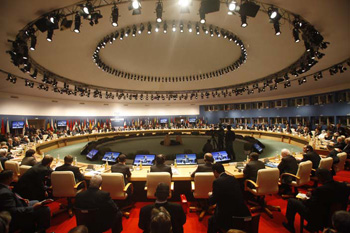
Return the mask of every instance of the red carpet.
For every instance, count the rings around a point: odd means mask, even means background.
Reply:
[[[285,214],[286,210],[287,200],[283,200],[280,196],[276,195],[266,197],[267,203],[271,205],[281,206],[281,212],[273,211],[274,219],[270,219],[265,213],[261,213],[259,228],[259,233],[273,232],[284,233],[288,233],[288,231],[283,228],[282,223],[285,219]],[[75,217],[69,218],[68,213],[63,213],[56,216],[52,219],[51,226],[48,230],[48,232],[62,233],[66,233],[72,228],[76,226],[76,222]],[[187,220],[184,226],[184,233],[203,233],[207,232],[207,225],[209,216],[205,216],[205,217],[202,221],[198,221],[198,217],[197,213],[193,213],[187,212]],[[143,202],[139,202],[135,204],[135,208],[131,210],[129,219],[123,218],[123,232],[130,233],[143,233],[138,227],[138,219],[140,208],[151,203]],[[350,171],[342,171],[337,174],[333,179],[340,181],[346,181],[350,180]],[[300,220],[298,214],[295,221],[295,228],[298,233]],[[49,206],[53,211],[57,210],[58,206],[57,202]],[[305,192],[307,190],[299,189],[300,192]],[[110,231],[106,231],[109,233]]]

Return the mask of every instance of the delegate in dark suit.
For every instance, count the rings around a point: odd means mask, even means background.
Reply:
[[[76,195],[75,207],[81,209],[99,209],[97,214],[98,218],[95,220],[95,224],[100,227],[99,228],[102,232],[106,231],[112,227],[112,232],[121,232],[122,228],[122,223],[121,214],[117,206],[111,198],[109,193],[104,191],[100,191],[98,187],[94,188],[89,187],[86,191],[81,192]],[[90,180],[90,185],[94,181]]]
[[[204,164],[198,165],[197,169],[191,174],[191,177],[194,177],[195,175],[195,173],[200,172],[212,172],[212,166],[214,166],[210,163],[206,163]]]
[[[41,230],[49,228],[50,224],[50,211],[49,207],[43,206],[31,206],[36,202],[30,202],[28,203],[17,195],[11,190],[10,190],[8,185],[12,182],[13,176],[13,172],[4,170],[0,175],[0,193],[0,209],[3,211],[7,211],[11,213],[12,219],[10,225],[10,232],[20,229],[24,232],[34,232],[36,228]],[[7,182],[3,180],[4,176],[9,176],[4,180],[8,179],[12,179]]]
[[[265,169],[265,164],[262,162],[258,160],[251,160],[246,166],[243,171],[244,175],[244,178],[247,179],[254,180],[252,181],[256,182],[257,176],[257,174],[258,170],[263,169]]]
[[[175,233],[183,233],[183,225],[185,224],[186,220],[186,216],[180,204],[166,202],[164,203],[157,203],[145,206],[141,208],[139,218],[139,222],[138,224],[139,228],[144,230],[144,233],[149,233],[150,231],[149,226],[150,228],[151,216],[151,212],[154,207],[158,208],[162,206],[168,211],[171,217],[172,228],[172,232]]]
[[[314,151],[310,152],[308,152],[304,154],[303,155],[303,159],[300,161],[302,162],[310,160],[312,163],[312,167],[313,169],[317,169],[319,165],[321,159],[319,155]]]
[[[71,171],[75,174],[74,175],[76,182],[80,182],[80,181],[84,180],[84,175],[81,173],[79,168],[70,164],[65,164],[61,166],[60,166],[55,169],[55,171]]]
[[[333,180],[329,170],[323,169],[319,169],[316,173],[319,180],[323,185],[318,187],[312,191],[310,199],[304,202],[292,198],[288,200],[286,215],[288,222],[287,224],[289,228],[294,228],[294,221],[296,213],[298,213],[308,221],[309,226],[313,229],[322,229],[328,221],[330,212],[331,205],[336,203],[340,204],[340,207],[345,210],[349,196],[349,189],[345,183],[340,183]]]
[[[151,172],[169,172],[172,177],[172,172],[171,167],[168,166],[164,164],[158,164],[151,166],[150,171]]]
[[[131,174],[129,167],[127,165],[119,163],[116,164],[111,167],[112,174],[113,173],[122,173],[124,176],[125,185],[126,183],[127,185],[129,178],[130,180]]]
[[[33,157],[24,157],[22,160],[21,165],[23,165],[34,166],[37,162],[37,160]]]
[[[215,214],[209,219],[208,224],[208,233],[212,233],[217,232],[220,227],[227,230],[230,226],[232,221],[232,216],[243,217],[251,215],[249,210],[247,206],[245,205],[242,192],[239,184],[235,177],[226,174],[223,165],[217,163],[213,165],[213,171],[216,178],[213,182],[213,189],[212,193],[209,198],[209,204],[213,205],[216,204]]]
[[[40,201],[45,199],[45,193],[46,189],[45,184],[47,177],[49,177],[52,171],[49,167],[45,166],[40,163],[34,166],[21,176],[17,183],[15,187],[15,191],[21,195],[21,196],[30,200],[38,200]]]
[[[280,172],[280,174],[286,173],[290,173],[295,175],[298,169],[298,164],[296,160],[293,156],[289,154],[284,156],[282,151],[282,157],[283,157],[279,165],[278,164],[278,168]],[[289,176],[285,176],[282,181],[284,183],[291,183],[293,179]]]

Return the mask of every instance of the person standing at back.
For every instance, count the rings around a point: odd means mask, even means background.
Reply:
[[[231,130],[231,125],[228,125],[227,127],[227,131],[225,137],[225,144],[226,150],[228,154],[231,159],[232,160],[236,160],[234,151],[233,147],[233,143],[235,140],[235,132]]]
[[[172,177],[172,172],[171,167],[168,166],[164,164],[165,162],[165,156],[162,154],[158,154],[155,159],[156,163],[155,165],[151,166],[150,171],[151,172],[169,172]]]
[[[244,202],[243,195],[238,182],[235,177],[229,175],[225,173],[224,165],[217,163],[212,166],[212,168],[215,178],[216,178],[213,182],[213,191],[209,195],[209,204],[213,205],[216,204],[215,212],[214,215],[209,218],[208,223],[208,233],[215,233],[220,232],[220,229],[228,230],[231,226],[233,216],[238,217],[242,217],[251,216],[250,212],[248,208]]]

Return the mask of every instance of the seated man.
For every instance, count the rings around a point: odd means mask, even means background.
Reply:
[[[5,168],[5,162],[8,160],[12,159],[12,156],[7,152],[8,150],[4,148],[5,149],[0,149],[0,161],[3,168]]]
[[[21,165],[23,165],[34,166],[37,162],[36,158],[34,157],[35,151],[36,150],[30,149],[28,151],[27,149],[25,156],[22,160]]]
[[[90,182],[89,187],[86,191],[81,192],[76,195],[75,202],[75,207],[79,209],[98,209],[97,217],[99,218],[95,219],[95,224],[100,227],[98,228],[102,232],[106,231],[112,227],[112,233],[118,233],[122,231],[122,215],[114,201],[111,198],[109,193],[101,190],[99,190],[102,182],[102,178],[100,175],[96,175],[91,178]]]
[[[244,202],[243,195],[238,182],[235,177],[229,175],[225,173],[225,170],[222,164],[215,163],[212,168],[216,180],[213,181],[213,190],[210,194],[209,200],[209,204],[213,205],[216,204],[215,212],[213,216],[209,218],[208,223],[208,233],[215,233],[220,231],[220,229],[227,230],[231,227],[232,220],[232,216],[241,217],[251,216],[250,212],[248,208]]]
[[[316,170],[319,166],[319,165],[321,158],[313,149],[314,148],[310,145],[305,145],[303,148],[303,153],[304,151],[303,158],[301,161],[301,162],[308,161],[308,160],[312,162],[312,168]]]
[[[329,152],[330,153],[326,156],[329,157],[333,158],[332,173],[332,175],[335,175],[335,165],[339,163],[340,161],[338,156],[337,155],[340,151],[340,149],[336,148],[334,148],[334,143],[331,143],[327,145],[327,149]]]
[[[153,232],[173,232],[172,230],[171,217],[169,213],[165,208],[161,206],[162,207],[156,208],[156,207],[152,209],[151,216],[150,231]]]
[[[70,155],[66,155],[64,158],[64,165],[60,166],[55,169],[55,171],[72,171],[74,174],[75,180],[77,183],[84,180],[84,176],[80,171],[79,167],[74,166],[72,165],[73,161],[73,157]]]
[[[172,177],[172,172],[171,167],[168,166],[164,164],[165,160],[165,156],[162,154],[158,154],[157,156],[156,154],[155,162],[156,160],[156,165],[151,166],[150,171],[151,172],[169,172]]]
[[[255,152],[252,152],[249,156],[250,160],[249,161],[246,165],[243,171],[245,180],[246,179],[252,180],[255,182],[256,182],[258,170],[263,169],[265,169],[265,164],[257,159],[259,159],[259,154]]]
[[[200,172],[212,172],[212,168],[214,160],[212,154],[210,153],[206,153],[204,156],[204,158],[205,164],[202,164],[198,165],[197,169],[191,174],[191,177],[194,177],[195,175],[195,173]]]
[[[304,219],[308,221],[308,229],[313,230],[322,229],[330,216],[330,209],[332,204],[338,203],[343,207],[341,208],[346,208],[349,195],[349,189],[345,183],[335,182],[332,177],[331,172],[325,169],[319,169],[316,171],[316,175],[319,181],[322,185],[313,190],[312,193],[308,193],[309,199],[305,201],[302,201],[292,198],[288,200],[287,208],[286,213],[287,223],[283,223],[284,227],[291,232],[295,232],[294,223],[296,213],[303,217]]]
[[[50,224],[50,210],[48,206],[43,206],[40,202],[36,201],[30,201],[21,197],[9,189],[9,185],[13,182],[13,171],[9,170],[3,170],[0,174],[0,209],[10,212],[12,219],[10,226],[10,232],[18,230],[22,230],[22,232],[45,232],[45,229],[49,228]]]
[[[171,217],[172,231],[174,233],[183,233],[183,226],[186,221],[186,216],[181,205],[179,204],[167,202],[167,199],[169,195],[169,186],[164,183],[159,183],[157,187],[155,195],[156,199],[155,204],[148,205],[141,208],[139,217],[139,221],[138,225],[140,229],[144,230],[144,233],[150,232],[151,213],[153,208],[158,208],[163,207],[169,212]]]
[[[124,181],[126,185],[130,180],[131,176],[131,173],[129,168],[126,164],[125,166],[126,160],[126,156],[124,154],[120,154],[118,158],[118,163],[112,166],[111,169],[112,173],[122,173],[124,176]]]
[[[32,200],[39,200],[39,201],[43,200],[48,196],[47,191],[46,182],[49,178],[53,170],[50,168],[53,158],[51,155],[45,155],[41,162],[37,164],[31,168],[19,178],[18,182],[15,187],[15,191],[25,198]]]
[[[293,157],[288,149],[282,149],[281,152],[282,159],[278,167],[280,174],[287,173],[296,174],[298,169],[298,165],[297,160]],[[288,184],[292,182],[293,178],[290,176],[286,176],[280,181],[282,182],[281,189],[284,189],[284,193],[287,193],[291,191],[289,186]]]
[[[337,149],[343,150],[346,145],[344,140],[342,136],[338,136],[340,137],[337,137],[336,142],[334,145],[334,148],[339,148]]]

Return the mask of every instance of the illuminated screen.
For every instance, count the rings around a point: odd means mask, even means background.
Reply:
[[[155,159],[155,155],[136,155],[134,161],[134,165],[139,165],[141,161],[142,163],[142,165],[153,165],[154,159]]]
[[[106,152],[102,159],[102,161],[115,162],[117,161],[117,159],[120,154],[119,152]]]
[[[57,121],[57,126],[60,127],[66,127],[67,126],[67,122],[65,121]]]
[[[214,161],[219,162],[221,162],[230,161],[230,157],[229,159],[228,155],[226,151],[221,151],[217,152],[212,152],[212,153],[214,160]]]
[[[12,124],[12,129],[17,129],[24,128],[24,122],[22,121],[13,121]]]
[[[196,159],[196,154],[176,154],[176,163],[181,165],[182,164],[186,165],[197,164]]]
[[[90,159],[93,159],[94,157],[98,152],[98,150],[94,149],[92,149],[87,155],[86,157]]]

